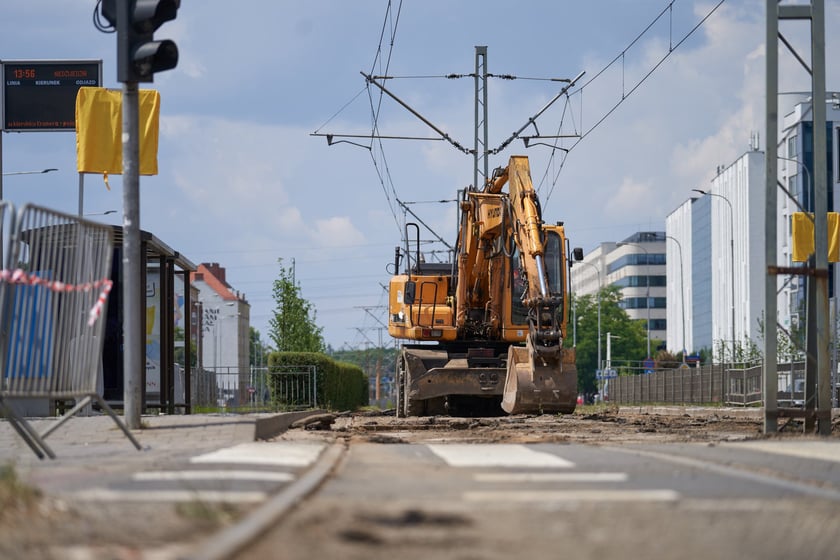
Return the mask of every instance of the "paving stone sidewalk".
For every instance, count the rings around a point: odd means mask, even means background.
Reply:
[[[39,487],[47,494],[59,493],[102,484],[103,478],[117,477],[126,473],[155,469],[181,464],[191,456],[238,444],[272,437],[287,429],[290,424],[301,417],[323,411],[308,411],[295,413],[164,415],[142,416],[141,429],[131,431],[143,448],[139,452],[107,415],[71,418],[44,440],[56,453],[56,459],[39,459],[5,419],[0,420],[0,465],[12,465],[22,480]],[[29,419],[30,424],[41,433],[59,419]]]

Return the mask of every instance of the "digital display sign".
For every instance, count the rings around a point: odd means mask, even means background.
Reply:
[[[2,98],[2,131],[75,131],[75,110],[76,96],[80,87],[101,87],[102,62],[97,60],[86,61],[5,61],[1,63],[3,79]]]

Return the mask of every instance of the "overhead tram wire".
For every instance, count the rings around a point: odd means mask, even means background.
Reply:
[[[575,142],[567,149],[555,145],[556,149],[561,149],[565,151],[560,167],[554,177],[545,202],[549,201],[559,180],[559,175],[562,171],[568,153],[600,125],[662,65],[665,61],[715,13],[726,0],[719,0],[717,4],[692,28],[674,45],[673,40],[672,18],[670,19],[669,32],[669,49],[654,65],[629,91],[625,91],[625,85],[622,80],[622,95],[618,102],[603,115],[594,125],[582,132]],[[585,88],[595,81],[608,69],[619,61],[623,64],[626,53],[637,42],[667,13],[672,17],[672,11],[675,0],[671,0],[663,10],[629,43],[627,47],[577,90],[571,93],[571,95],[581,94],[581,100]],[[553,151],[548,163],[551,164],[555,156]]]
[[[400,0],[394,18],[391,0],[389,0],[383,22],[376,54],[372,63],[370,73],[377,69],[377,60],[382,66],[382,56],[383,44],[389,22],[391,22],[388,46],[388,52],[382,69],[387,75],[393,53],[397,28],[398,28],[402,5],[402,0]],[[401,230],[397,209],[393,201],[399,201],[384,151],[384,146],[379,138],[377,142],[384,170],[380,170],[372,150],[371,155],[372,162],[379,178],[397,230]],[[378,121],[384,97],[380,91],[376,104],[374,104],[369,85],[365,84],[371,106],[371,116],[372,120],[371,133],[371,145],[374,145],[374,138],[379,132]],[[388,187],[390,187],[390,196],[386,187],[386,178]]]

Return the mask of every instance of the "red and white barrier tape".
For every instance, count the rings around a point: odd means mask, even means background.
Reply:
[[[25,271],[21,269],[16,269],[12,271],[4,269],[0,271],[0,281],[3,281],[14,284],[35,285],[46,287],[52,291],[65,293],[76,292],[89,292],[97,289],[101,290],[96,302],[91,310],[89,311],[88,326],[92,326],[100,316],[103,307],[112,288],[113,281],[109,279],[103,279],[92,282],[77,285],[64,283],[59,281],[47,280],[34,275],[30,275]]]

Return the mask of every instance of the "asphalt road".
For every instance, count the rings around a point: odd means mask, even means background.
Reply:
[[[681,408],[648,410],[600,409],[571,416],[510,417],[471,419],[440,417],[401,419],[382,414],[327,417],[306,429],[296,428],[265,441],[254,441],[260,419],[234,416],[150,417],[136,434],[144,449],[136,451],[106,417],[76,418],[50,439],[59,458],[40,462],[6,426],[0,423],[0,456],[27,485],[39,488],[42,497],[32,505],[12,501],[0,514],[0,557],[50,560],[54,558],[223,559],[232,558],[471,559],[524,557],[627,558],[840,558],[840,434],[825,438],[804,435],[791,423],[780,436],[764,436],[754,410]]]
[[[807,439],[739,441],[714,444],[674,442],[620,445],[486,443],[441,441],[385,444],[351,440],[343,463],[321,489],[237,558],[429,558],[458,559],[527,557],[624,558],[837,558],[840,548],[840,441]]]

